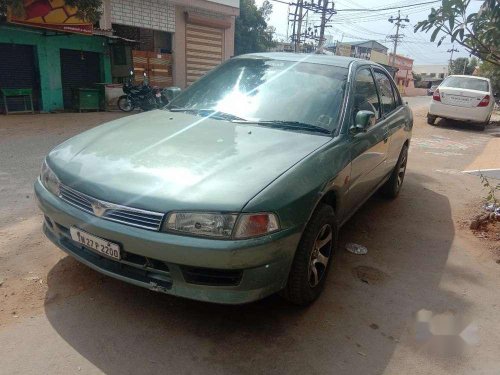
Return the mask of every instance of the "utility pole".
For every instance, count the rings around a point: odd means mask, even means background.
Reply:
[[[406,18],[401,18],[400,12],[398,9],[398,16],[397,18],[392,16],[388,19],[389,22],[394,23],[395,23],[396,27],[396,34],[394,35],[389,36],[390,38],[394,40],[394,46],[392,60],[391,66],[393,67],[395,66],[395,62],[397,49],[397,46],[399,39],[403,36],[399,34],[400,27],[401,28],[403,28],[407,26],[401,23],[404,22],[410,22],[407,15]]]
[[[296,38],[295,45],[295,52],[300,52],[301,33],[303,18],[303,0],[299,0],[298,5],[299,9],[298,22]]]
[[[289,5],[295,8],[294,12],[288,12],[289,22],[293,22],[292,30],[292,34],[290,37],[291,42],[293,43],[295,52],[300,52],[300,43],[310,41],[318,42],[318,51],[321,50],[325,40],[325,28],[328,27],[328,23],[333,15],[337,13],[335,9],[334,2],[331,0],[297,0],[294,2],[290,2]],[[312,17],[315,15],[321,15],[320,25],[309,26],[309,22],[306,23],[305,31],[303,31],[302,23],[305,17],[309,18],[309,11]],[[320,32],[318,36],[318,28]]]
[[[328,3],[328,0],[323,0],[323,6],[321,14],[320,33],[319,38],[318,51],[321,51],[323,47],[324,42],[324,38],[326,23],[326,19]],[[319,0],[319,4],[321,4],[321,0]],[[332,5],[333,7],[333,3],[332,1]]]
[[[453,54],[455,52],[459,52],[459,50],[454,48],[454,44],[453,44],[451,49],[447,50],[448,53],[450,53],[449,66],[449,75],[451,71],[452,70]]]

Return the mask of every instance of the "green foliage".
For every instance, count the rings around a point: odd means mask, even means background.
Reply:
[[[480,65],[479,70],[479,76],[485,77],[490,79],[493,88],[493,92],[496,93],[500,93],[500,66],[492,64],[488,62],[484,62]]]
[[[421,74],[415,73],[417,72],[412,71],[412,75],[414,79],[414,81],[415,83],[419,83],[422,79],[422,78]]]
[[[474,58],[469,59],[465,57],[461,57],[454,60],[449,68],[450,74],[459,74],[472,75],[472,74],[477,66],[478,66],[478,62],[477,58],[473,57]]]
[[[432,43],[437,40],[438,47],[446,38],[450,38],[452,42],[456,42],[466,48],[472,55],[496,65],[500,65],[500,7],[499,0],[484,0],[479,12],[468,14],[467,9],[471,0],[442,0],[441,7],[432,9],[426,20],[417,23],[414,30],[416,32],[420,30],[426,32],[432,31],[431,38]],[[438,37],[439,34],[444,34]]]
[[[259,9],[255,4],[255,0],[240,0],[240,15],[236,18],[235,33],[235,54],[238,55],[248,53],[266,51],[275,45],[272,39],[274,28],[268,27],[267,22],[272,12],[272,4],[266,0]]]
[[[77,16],[81,19],[85,20],[89,22],[94,23],[98,22],[102,14],[100,8],[103,0],[66,0],[65,3],[69,6],[74,6],[78,7]],[[0,18],[4,18],[7,12],[7,8],[11,7],[13,14],[19,17],[24,16],[23,0],[0,0]]]
[[[482,183],[487,192],[487,195],[483,198],[486,203],[490,203],[499,204],[499,201],[495,194],[496,194],[497,191],[500,191],[500,182],[495,185],[491,184],[487,178],[482,174],[480,174],[481,183]]]

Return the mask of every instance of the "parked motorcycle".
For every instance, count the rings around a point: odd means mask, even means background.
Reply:
[[[146,74],[144,74],[144,79],[142,83],[134,86],[132,82],[133,72],[131,70],[129,79],[123,84],[123,90],[126,95],[119,96],[117,104],[119,109],[125,112],[130,112],[136,108],[140,108],[144,111],[148,111],[153,109],[160,108],[168,104],[168,101],[166,92],[158,87],[150,87]]]

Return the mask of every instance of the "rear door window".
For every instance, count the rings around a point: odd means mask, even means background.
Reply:
[[[396,107],[396,98],[395,100],[393,89],[389,79],[382,71],[375,70],[374,74],[377,85],[379,92],[380,100],[383,114],[388,114],[393,111]]]
[[[462,77],[455,77],[451,76],[446,78],[440,86],[445,87],[455,88],[462,89],[467,89],[480,91],[489,92],[489,86],[488,81],[476,78]]]

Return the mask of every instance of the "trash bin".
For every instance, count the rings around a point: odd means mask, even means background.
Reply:
[[[78,88],[73,91],[73,102],[76,110],[80,112],[83,110],[95,110],[99,111],[100,107],[100,100],[99,89],[93,88]]]
[[[124,95],[123,88],[123,84],[100,83],[96,83],[95,86],[99,91],[100,95],[100,109],[106,111],[111,111],[118,110],[117,105],[118,98],[122,95]]]

